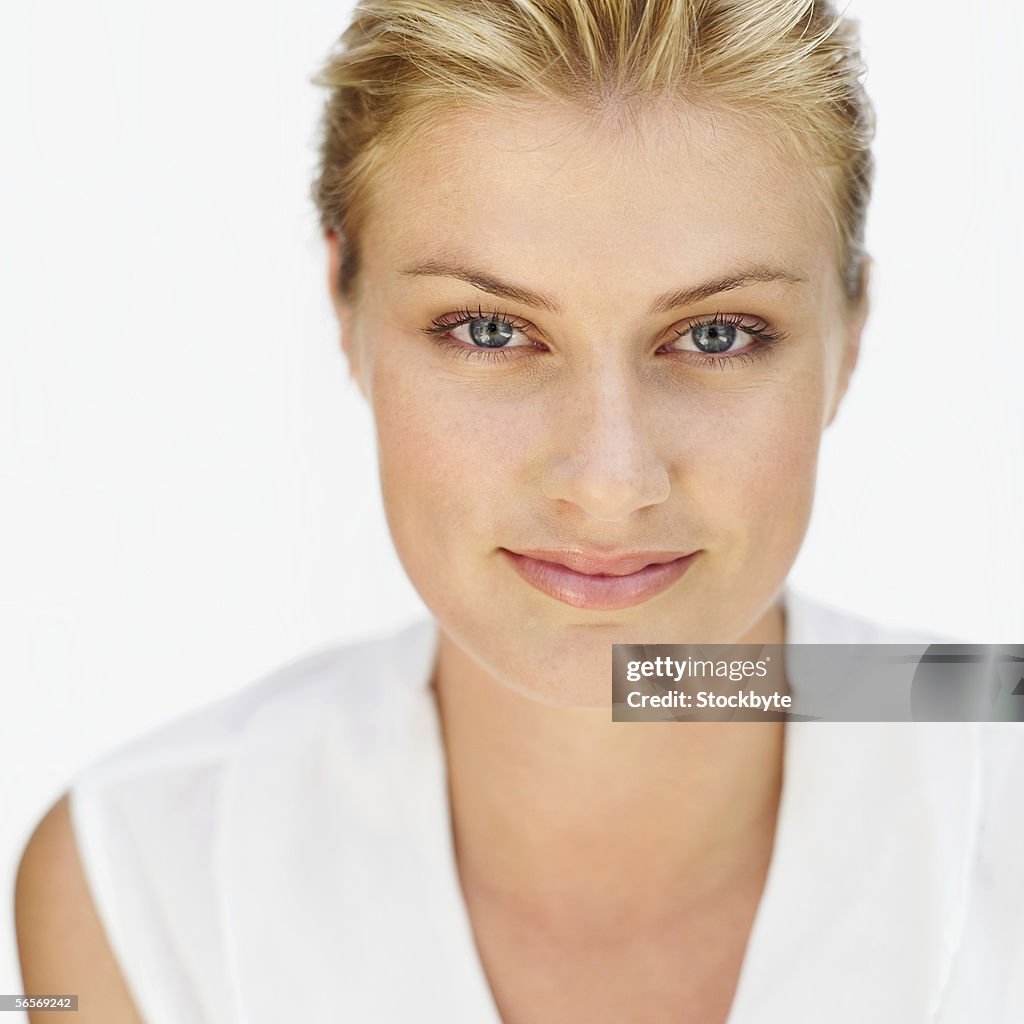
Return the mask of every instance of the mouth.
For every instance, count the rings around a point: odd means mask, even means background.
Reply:
[[[616,610],[641,604],[666,590],[682,576],[700,552],[631,552],[610,556],[575,550],[537,550],[518,552],[502,548],[501,553],[523,579],[537,590],[573,607],[596,610]]]

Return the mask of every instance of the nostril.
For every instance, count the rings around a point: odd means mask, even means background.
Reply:
[[[550,463],[542,481],[542,494],[554,500],[565,500],[581,508],[590,517],[599,521],[618,521],[641,509],[664,502],[669,497],[670,485],[667,467],[652,460],[638,467],[631,467],[627,470],[595,460],[563,458]]]

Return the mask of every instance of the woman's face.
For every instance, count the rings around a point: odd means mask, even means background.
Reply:
[[[612,643],[737,642],[755,630],[774,603],[803,539],[811,510],[820,435],[834,414],[854,362],[861,317],[845,310],[822,193],[797,159],[780,156],[738,120],[693,109],[649,109],[635,120],[589,122],[578,112],[540,101],[527,113],[473,108],[452,112],[394,158],[374,191],[360,246],[362,291],[355,306],[334,297],[351,369],[374,412],[383,498],[394,543],[409,577],[442,628],[442,650],[467,656],[501,682],[546,703],[608,706]],[[339,253],[331,239],[331,281],[336,279]],[[647,560],[664,564],[624,577]],[[601,560],[636,553],[636,563]]]

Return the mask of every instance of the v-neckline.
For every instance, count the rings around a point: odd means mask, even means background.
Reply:
[[[327,657],[299,698],[288,688],[248,718],[224,773],[214,868],[231,990],[243,1024],[269,1024],[286,1016],[315,1019],[335,1017],[340,998],[352,1019],[503,1024],[479,953],[457,868],[441,722],[430,686],[439,628],[430,618],[376,643]],[[959,723],[867,723],[787,722],[781,792],[771,858],[726,1024],[779,1024],[827,1017],[831,1024],[919,1024],[936,1019],[962,932],[980,817],[979,730]],[[847,643],[851,628],[801,599],[787,602],[788,643]],[[281,979],[314,979],[297,993]]]
[[[443,842],[445,853],[438,905],[447,907],[451,915],[442,932],[454,939],[455,947],[449,951],[457,963],[456,976],[468,977],[470,1009],[472,1024],[504,1024],[484,966],[473,928],[471,915],[459,874],[452,824],[453,820],[441,720],[434,695],[429,686],[437,650],[436,624],[429,640],[429,654],[425,659],[428,671],[420,673],[421,689],[420,693],[433,742],[440,756],[443,793],[439,802],[446,827]],[[781,851],[791,846],[792,826],[786,827],[791,817],[792,789],[785,781],[800,768],[790,748],[788,723],[783,752],[783,779],[768,871],[745,948],[739,977],[725,1024],[763,1024],[764,1017],[749,1015],[743,1008],[745,1001],[745,980],[765,956],[760,947],[771,945],[771,925],[764,922],[769,910],[783,902],[775,893],[781,883],[775,880]],[[782,594],[786,613],[786,640],[795,635],[799,612],[789,589],[785,587]]]
[[[739,976],[725,1024],[786,1024],[795,1019],[820,1019],[827,1005],[834,1024],[865,1020],[854,994],[876,974],[885,980],[884,994],[871,996],[865,1004],[883,1014],[870,1019],[903,1024],[934,1019],[953,954],[954,925],[966,899],[967,860],[973,847],[978,750],[971,742],[945,747],[939,731],[901,732],[901,723],[838,723],[786,722],[782,783],[769,866],[745,948]],[[472,1024],[504,1024],[481,958],[458,869],[440,713],[426,684],[420,690],[431,744],[440,763],[434,806],[441,808],[443,854],[436,907],[449,916],[442,931],[451,940],[452,974],[466,984],[464,1004]],[[782,593],[786,615],[786,643],[845,642],[848,637],[819,635],[811,619],[812,604],[786,586]],[[432,673],[438,636],[435,623],[425,664],[427,684]],[[935,814],[925,822],[905,813],[923,801]],[[925,953],[910,965],[897,959],[915,947]],[[922,863],[942,869],[934,876],[920,871]],[[806,1018],[796,1009],[801,998],[808,1000]],[[874,953],[880,946],[892,949],[892,959]],[[891,914],[902,900],[910,912]],[[806,966],[798,972],[793,963],[801,955]],[[860,980],[850,974],[860,957]],[[947,842],[961,824],[960,840]],[[933,770],[942,761],[941,779]]]

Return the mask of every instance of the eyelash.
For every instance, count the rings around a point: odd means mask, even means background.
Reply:
[[[723,324],[735,327],[758,341],[751,349],[739,352],[734,355],[720,355],[687,351],[673,353],[693,358],[702,365],[720,368],[734,368],[737,363],[748,364],[769,353],[772,346],[788,337],[787,333],[778,330],[759,318],[719,312],[712,315],[698,317],[687,323],[686,329],[673,332],[681,339],[696,328],[713,324]],[[448,341],[445,336],[456,328],[476,319],[489,319],[524,332],[530,329],[531,325],[502,311],[494,310],[488,311],[477,305],[475,311],[465,306],[436,319],[421,330],[453,357],[500,364],[512,357],[512,351],[507,347],[489,348],[472,346]]]

